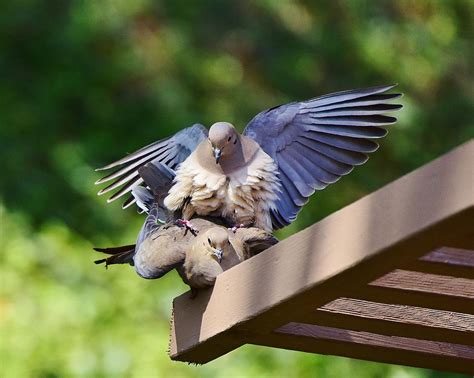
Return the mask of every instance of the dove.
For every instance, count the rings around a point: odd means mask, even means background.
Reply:
[[[308,100],[281,105],[262,111],[251,120],[241,135],[229,122],[218,122],[213,124],[208,132],[204,126],[197,124],[182,130],[170,138],[153,143],[99,170],[118,169],[95,183],[100,184],[114,180],[110,185],[99,191],[99,195],[118,189],[107,201],[112,202],[144,183],[138,174],[138,169],[148,162],[160,162],[176,172],[173,184],[164,200],[164,205],[171,211],[181,211],[184,225],[194,216],[204,216],[209,215],[223,217],[230,226],[253,226],[269,232],[280,229],[292,223],[301,209],[315,192],[324,189],[352,171],[354,167],[366,163],[369,155],[380,147],[376,141],[387,134],[385,127],[396,122],[396,118],[384,114],[401,109],[402,105],[388,102],[402,95],[397,93],[386,93],[396,85],[388,85],[333,93]],[[130,197],[122,207],[129,207],[135,200]]]
[[[228,232],[225,228],[213,227],[199,234],[192,243],[186,252],[184,262],[182,266],[178,271],[182,277],[184,282],[194,289],[201,289],[213,285],[217,276],[227,268],[237,264],[243,260],[243,254],[239,254],[233,247],[230,242]]]
[[[197,295],[197,290],[213,286],[218,275],[245,260],[277,243],[277,240],[270,234],[260,229],[254,228],[241,228],[234,232],[230,232],[224,227],[211,227],[205,231],[200,232],[187,249],[183,265],[177,268],[184,282],[191,287],[193,296]]]

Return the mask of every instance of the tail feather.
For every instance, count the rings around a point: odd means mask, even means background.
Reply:
[[[94,247],[93,249],[98,252],[104,253],[112,256],[110,256],[103,259],[95,260],[94,263],[99,264],[105,263],[105,266],[108,267],[109,265],[120,264],[128,264],[133,266],[134,264],[133,258],[135,253],[135,244],[129,245],[117,247],[103,248]]]
[[[132,245],[128,245],[116,247],[101,248],[99,247],[93,247],[93,251],[94,250],[98,252],[105,253],[111,255],[117,254],[119,253],[128,251],[136,249],[135,248],[135,244],[130,244]]]

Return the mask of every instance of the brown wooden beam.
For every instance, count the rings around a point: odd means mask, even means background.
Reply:
[[[442,247],[433,251],[426,255],[421,257],[420,260],[436,263],[441,263],[451,265],[462,266],[467,267],[474,268],[474,250],[459,249],[459,248]],[[473,196],[474,194],[474,183],[473,185]],[[474,223],[472,226],[474,227]]]
[[[474,249],[474,230],[471,225],[474,214],[473,178],[474,145],[471,141],[442,157],[331,215],[307,229],[283,241],[277,245],[225,272],[218,277],[214,288],[193,301],[187,293],[175,299],[173,305],[175,314],[170,354],[173,359],[204,363],[227,352],[245,341],[243,337],[229,344],[229,334],[266,334],[291,321],[292,317],[310,311],[343,295],[352,288],[366,284],[395,269],[403,262],[418,258],[440,246],[447,245],[458,248]]]
[[[420,260],[415,260],[406,263],[399,266],[399,268],[405,270],[414,271],[436,275],[447,276],[459,278],[472,279],[474,276],[474,268],[458,265],[454,265],[442,263]]]
[[[371,282],[369,285],[374,286],[426,293],[463,298],[472,303],[474,308],[474,280],[465,278],[438,275],[426,273],[408,271],[397,269]]]
[[[427,340],[447,342],[474,346],[474,315],[448,311],[436,310],[419,307],[400,305],[386,304],[350,298],[339,298],[321,307],[317,310],[307,314],[301,319],[294,318],[294,321],[298,322],[358,331],[364,331],[391,336],[414,337]]]
[[[402,269],[440,275],[465,278],[474,279],[474,250],[468,250],[443,247],[432,252],[416,260],[409,261],[399,267]]]
[[[328,354],[373,361],[404,365],[469,374],[474,374],[474,347],[443,342],[437,342],[394,336],[387,336],[370,333],[297,323],[289,323],[270,335],[248,334],[247,337],[252,344],[289,349],[321,354]]]
[[[347,296],[357,299],[389,304],[395,304],[419,307],[470,314],[474,314],[473,300],[467,300],[458,296],[444,295],[432,292],[431,293],[425,292],[409,291],[396,288],[391,288],[366,285],[368,286],[362,287],[354,288],[347,293]]]

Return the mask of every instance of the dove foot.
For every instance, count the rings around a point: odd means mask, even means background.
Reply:
[[[195,228],[189,220],[181,219],[179,219],[175,221],[175,224],[178,226],[186,229],[186,231],[190,231],[195,237],[197,235],[199,231]]]
[[[239,228],[243,228],[246,226],[243,224],[238,224],[228,229],[234,233],[236,233],[236,232]]]

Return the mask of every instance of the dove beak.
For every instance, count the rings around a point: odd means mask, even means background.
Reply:
[[[216,162],[216,164],[218,164],[221,158],[222,154],[222,149],[216,148],[214,148],[213,151]]]
[[[213,247],[213,252],[212,254],[220,264],[221,261],[223,256],[223,252],[222,249],[214,248]]]

